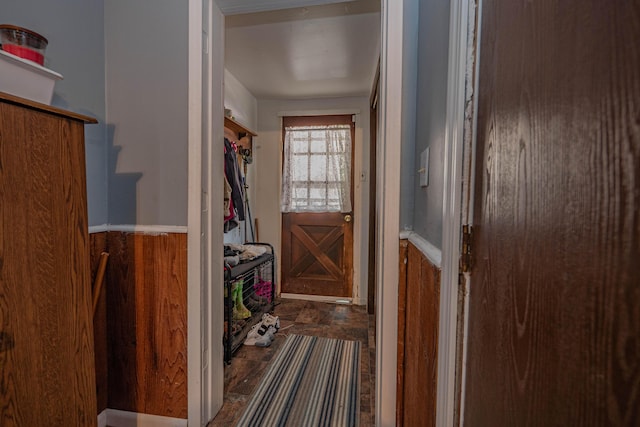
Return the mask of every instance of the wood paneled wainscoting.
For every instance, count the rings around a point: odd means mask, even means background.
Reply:
[[[95,335],[98,413],[106,408],[183,419],[187,419],[187,233],[157,233],[151,234],[110,231],[91,234],[91,248],[92,270],[94,276],[100,253],[105,250],[110,253],[106,277],[94,322]]]
[[[420,249],[410,241],[404,239],[400,241],[400,258],[398,301],[398,358],[397,409],[396,426],[436,426],[436,416],[437,369],[440,280],[441,270],[428,259]]]

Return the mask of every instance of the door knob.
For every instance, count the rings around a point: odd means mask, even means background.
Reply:
[[[348,223],[351,222],[352,218],[353,217],[349,214],[348,214],[344,216],[344,221]]]

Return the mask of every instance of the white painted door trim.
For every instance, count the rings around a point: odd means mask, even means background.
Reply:
[[[361,114],[361,109],[325,109],[323,110],[303,110],[281,111],[277,113],[278,117],[297,116],[311,116],[334,115],[357,115]]]
[[[98,427],[104,427],[108,426],[117,427],[187,427],[188,420],[150,414],[138,413],[112,409],[105,409],[99,416],[99,423]]]
[[[222,210],[210,208],[210,200],[222,199],[222,183],[216,178],[222,174],[222,157],[215,155],[221,146],[214,141],[222,139],[222,119],[217,126],[214,117],[223,117],[222,95],[224,38],[224,18],[214,0],[189,0],[189,43],[188,66],[189,70],[188,109],[188,142],[189,146],[188,165],[188,220],[187,319],[188,423],[192,426],[203,426],[214,417],[223,404],[223,367],[222,332],[223,316],[218,307],[223,307],[222,234]]]
[[[202,426],[203,385],[202,334],[201,317],[205,309],[201,304],[201,284],[202,280],[201,249],[202,169],[200,160],[203,142],[202,127],[202,22],[203,5],[202,0],[188,0],[188,41],[189,45],[188,60],[188,186],[187,253],[188,260],[187,275],[187,349],[188,415],[189,425]]]
[[[461,236],[461,221],[465,102],[465,85],[467,69],[467,31],[469,12],[469,0],[451,0],[449,42],[447,102],[444,161],[443,232],[442,266],[438,344],[438,360],[436,422],[437,426],[447,427],[455,425],[456,356],[458,305],[460,240]]]
[[[204,357],[209,367],[208,399],[205,415],[206,420],[213,419],[222,406],[224,398],[224,364],[223,337],[224,311],[219,308],[224,307],[224,296],[223,235],[223,213],[215,201],[223,199],[223,180],[219,179],[224,175],[223,146],[224,136],[223,120],[224,114],[224,56],[225,34],[225,17],[214,0],[204,0],[209,2],[211,12],[209,27],[209,64],[208,87],[209,104],[208,113],[204,115],[209,121],[209,147],[207,160],[209,175],[202,178],[208,180],[209,196],[207,200],[208,234],[209,274],[207,282],[209,317],[201,319],[208,324],[207,345],[208,352]]]
[[[471,95],[468,90],[465,96],[465,103],[471,101],[473,106],[471,111],[466,113],[467,129],[471,129],[471,135],[465,135],[464,168],[469,171],[463,183],[463,191],[462,212],[461,222],[473,225],[475,189],[475,180],[477,128],[477,123],[479,76],[481,30],[482,0],[477,0],[477,7],[472,2],[468,2],[469,12],[468,19],[469,25],[468,40],[474,40],[472,35],[475,29],[475,53],[467,52],[467,69],[470,69],[469,62],[474,62],[474,76],[467,76],[467,88],[470,84],[474,90]],[[469,317],[471,273],[464,273],[464,293],[465,297],[462,316],[463,321],[462,342],[461,350],[462,356],[460,379],[460,426],[464,425],[465,420],[464,415],[466,387]],[[472,48],[469,41],[468,49]]]
[[[376,426],[394,426],[396,418],[397,355],[398,281],[400,203],[400,174],[401,160],[397,142],[401,140],[402,110],[403,16],[404,0],[382,0],[381,26],[380,101],[380,116],[378,134],[380,138],[377,150],[378,165],[377,182],[377,208],[379,213],[376,228],[379,238],[376,244],[376,272],[378,301],[376,317],[377,327],[376,363],[375,418]]]

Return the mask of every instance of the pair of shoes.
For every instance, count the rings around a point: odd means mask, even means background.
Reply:
[[[260,296],[254,292],[254,293],[249,296],[249,299],[254,302],[261,306],[267,305],[269,301],[265,298],[261,296]]]
[[[261,298],[267,302],[265,303],[271,303],[272,288],[272,284],[270,281],[266,281],[261,278],[258,283],[254,284],[254,290],[255,294]]]
[[[275,338],[274,334],[269,327],[260,322],[253,326],[247,335],[244,345],[263,347],[268,347]]]
[[[280,329],[280,324],[279,317],[277,316],[272,315],[269,313],[264,313],[262,317],[262,324],[268,326],[266,327],[272,329],[274,334]]]
[[[245,304],[249,310],[254,311],[262,311],[262,308],[269,303],[266,298],[259,296],[253,293],[245,298]]]
[[[266,305],[266,300],[260,297],[257,297],[257,295],[250,295],[247,299],[246,305],[249,310],[254,311],[260,311],[261,308],[265,305]]]

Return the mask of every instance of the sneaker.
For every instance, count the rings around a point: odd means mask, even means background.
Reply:
[[[274,327],[276,326],[271,325],[265,328],[267,328],[267,333],[268,333],[273,337],[272,340],[275,339],[275,334],[279,331]]]
[[[273,327],[276,331],[280,329],[280,324],[279,317],[277,316],[272,315],[269,313],[264,313],[262,317],[262,324],[266,325],[268,327]]]
[[[260,347],[266,347],[270,345],[274,338],[273,334],[269,332],[267,327],[260,322],[252,327],[247,336],[246,340],[244,341],[244,345],[252,345]]]
[[[267,337],[250,337],[248,335],[243,344],[247,346],[266,347],[270,346],[271,344],[271,340]]]
[[[271,342],[275,340],[275,333],[278,331],[272,326],[268,326],[263,323],[265,322],[260,322],[259,324],[261,325],[258,331],[259,331],[260,334],[266,335],[270,338]]]

